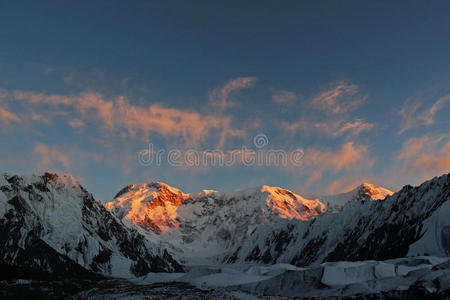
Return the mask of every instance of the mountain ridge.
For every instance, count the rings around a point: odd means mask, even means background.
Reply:
[[[181,266],[163,249],[149,241],[135,231],[125,226],[105,209],[102,203],[97,200],[69,174],[61,175],[47,172],[42,175],[21,176],[6,174],[0,175],[0,228],[2,235],[0,240],[1,248],[0,256],[1,262],[13,267],[22,268],[40,269],[49,273],[60,273],[70,277],[78,268],[80,273],[93,273],[117,277],[138,276],[151,272],[181,270]],[[66,266],[71,266],[69,271]]]
[[[155,239],[166,245],[173,255],[183,262],[188,262],[194,256],[208,257],[214,261],[222,260],[227,256],[232,255],[253,232],[262,224],[269,226],[289,219],[302,221],[306,221],[322,215],[327,211],[338,211],[330,206],[326,207],[319,199],[307,199],[286,189],[264,185],[241,190],[223,191],[204,190],[198,193],[185,194],[181,190],[159,182],[137,185],[129,185],[120,191],[115,199],[105,204],[106,208],[128,225],[139,230],[150,239]],[[363,200],[372,199],[368,191],[378,188],[373,185],[364,184],[358,187],[358,196],[347,197],[345,201]]]
[[[70,175],[47,173],[42,175],[20,176],[6,174],[0,175],[0,265],[10,273],[6,279],[14,277],[50,280],[71,278],[91,281],[90,289],[80,293],[81,296],[119,293],[130,295],[135,293],[136,283],[146,288],[136,290],[137,294],[162,288],[161,293],[167,296],[166,283],[170,280],[171,290],[180,295],[193,286],[178,284],[186,282],[202,289],[214,289],[220,293],[227,291],[247,291],[253,294],[265,295],[325,297],[335,295],[356,295],[360,293],[379,295],[380,291],[396,295],[403,294],[397,290],[398,283],[414,294],[420,287],[425,295],[446,295],[449,289],[450,221],[450,174],[441,175],[414,187],[408,185],[381,201],[371,198],[367,184],[358,186],[352,198],[338,210],[325,210],[325,206],[317,199],[311,200],[279,187],[261,186],[244,190],[222,192],[207,190],[193,194],[185,194],[179,190],[159,182],[140,185],[129,185],[120,190],[116,197],[122,205],[113,215]],[[176,207],[176,215],[162,221],[177,222],[165,231],[130,220],[122,209],[138,211],[141,206],[154,212],[171,212]],[[99,283],[111,277],[128,278],[116,287],[119,281]],[[95,287],[113,285],[106,292]]]

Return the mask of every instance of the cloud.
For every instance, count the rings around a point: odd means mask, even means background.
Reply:
[[[354,187],[362,183],[370,172],[374,164],[375,160],[370,154],[368,145],[357,144],[353,142],[346,142],[339,147],[336,151],[328,148],[320,148],[312,147],[304,149],[304,154],[301,165],[292,167],[288,169],[301,178],[299,181],[302,190],[310,190],[312,184],[319,189],[317,193],[321,195],[328,193],[342,192]],[[326,188],[327,177],[330,176],[336,178]]]
[[[281,105],[291,105],[295,103],[297,99],[297,96],[295,92],[288,91],[282,90],[276,90],[272,89],[272,98],[275,103]]]
[[[322,177],[322,172],[318,170],[313,170],[309,176],[308,177],[307,181],[307,185],[309,185],[320,180]]]
[[[73,119],[69,121],[69,126],[73,128],[80,128],[84,126],[85,124],[83,120],[77,119]]]
[[[344,179],[340,178],[334,180],[328,185],[327,190],[327,192],[330,194],[340,193],[341,191],[345,190],[348,185],[348,184],[344,182]],[[358,183],[354,184],[357,185],[357,184]]]
[[[219,108],[217,109],[221,112],[227,108],[236,104],[229,100],[229,95],[234,92],[247,88],[251,87],[258,78],[252,77],[239,77],[234,79],[233,79],[228,82],[223,86],[215,89],[210,93],[210,104],[214,107]]]
[[[358,186],[362,184],[364,182],[370,182],[373,180],[366,177],[354,176],[345,176],[338,178],[329,183],[327,190],[328,194],[346,193],[354,189]]]
[[[353,137],[365,132],[372,130],[376,125],[372,123],[365,121],[360,118],[352,118],[349,113],[361,104],[368,97],[360,94],[358,86],[341,81],[338,84],[314,97],[308,103],[303,109],[303,115],[299,120],[292,122],[283,121],[279,123],[280,127],[290,134],[294,134],[298,132],[307,133],[318,133],[326,135],[330,137],[340,137],[342,136]]]
[[[403,134],[406,131],[416,127],[425,126],[430,126],[434,124],[436,115],[440,110],[442,110],[447,103],[450,102],[450,93],[438,99],[431,107],[420,112],[419,111],[423,105],[423,101],[417,100],[407,99],[402,107],[398,113],[401,117],[400,128],[398,132],[399,135]]]
[[[364,121],[360,119],[356,119],[355,121],[351,122],[346,122],[339,124],[342,126],[337,126],[336,130],[333,131],[333,136],[340,136],[346,133],[347,133],[351,136],[358,135],[362,133],[363,132],[372,130],[375,126],[375,124],[367,122]]]
[[[418,119],[417,118],[417,112],[423,104],[422,102],[418,101],[414,101],[411,99],[407,99],[404,104],[403,106],[398,113],[401,118],[401,122],[400,127],[398,134],[400,135],[411,128],[415,126],[417,126]]]
[[[424,177],[450,172],[450,140],[449,135],[441,135],[439,136],[426,136],[411,138],[405,141],[402,146],[402,151],[397,155],[397,159],[403,162],[403,171],[408,175],[416,175],[418,174]]]
[[[50,168],[54,168],[56,164],[59,164],[67,170],[71,165],[71,161],[69,157],[65,152],[60,149],[56,147],[49,147],[42,143],[36,143],[33,152],[38,158],[37,164],[37,168],[42,171],[47,170]]]
[[[295,172],[302,170],[308,177],[307,183],[309,184],[321,179],[324,172],[330,172],[334,173],[351,170],[353,171],[361,167],[368,168],[373,167],[374,159],[370,158],[368,146],[355,144],[354,142],[345,142],[337,151],[326,148],[322,148],[310,147],[302,150],[304,154],[303,156],[301,165],[291,166],[287,166],[287,169]]]
[[[352,142],[348,142],[343,144],[338,152],[328,150],[324,150],[315,148],[308,148],[304,151],[305,153],[303,160],[305,165],[314,168],[318,170],[329,170],[337,172],[354,166],[361,162],[369,162],[367,158],[368,152],[368,147],[364,145],[356,145]]]
[[[450,101],[450,94],[449,94],[440,98],[426,111],[422,114],[420,118],[424,123],[426,125],[430,125],[434,123],[435,122],[434,118],[436,113],[443,108],[446,103]]]
[[[33,92],[14,91],[11,95],[14,99],[21,100],[34,105],[66,106],[74,109],[79,115],[78,122],[73,119],[68,124],[73,127],[79,127],[84,120],[91,120],[99,124],[101,128],[108,130],[124,130],[129,136],[134,137],[151,133],[157,133],[167,138],[182,137],[186,144],[192,146],[196,145],[214,132],[219,138],[219,145],[223,145],[229,137],[246,135],[244,130],[232,128],[232,116],[217,115],[197,112],[193,110],[170,108],[157,104],[152,104],[146,107],[133,105],[123,96],[112,99],[105,99],[103,95],[93,92],[85,92],[81,94],[69,96],[55,95],[49,95]],[[226,85],[223,95],[227,95],[233,90],[240,86],[248,85],[251,80],[247,79]]]
[[[48,124],[50,123],[50,119],[47,117],[41,114],[35,113],[36,112],[32,112],[26,117],[33,121],[35,121],[43,123]]]
[[[0,122],[4,124],[8,125],[13,122],[18,122],[20,121],[19,117],[15,114],[6,110],[5,109],[0,107]]]
[[[311,101],[311,104],[315,107],[327,113],[332,114],[341,114],[346,113],[356,108],[362,104],[366,97],[359,94],[359,89],[357,85],[347,83],[341,80],[338,84],[314,97]]]
[[[364,132],[372,130],[376,125],[373,123],[366,122],[360,119],[357,119],[353,121],[335,120],[331,120],[323,122],[311,122],[303,119],[292,123],[284,122],[280,124],[282,128],[286,131],[291,133],[302,132],[308,132],[313,131],[321,133],[330,136],[335,137],[339,137],[345,135],[352,136],[356,136]]]

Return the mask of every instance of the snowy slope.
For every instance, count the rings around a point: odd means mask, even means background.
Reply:
[[[354,201],[379,200],[384,200],[388,196],[393,194],[393,192],[385,188],[381,187],[368,183],[363,183],[355,189],[345,193],[335,194],[337,195],[318,196],[318,199],[327,205],[327,211],[339,211],[347,202]]]
[[[157,240],[168,246],[172,253],[183,262],[190,264],[252,261],[260,263],[290,263],[298,265],[306,265],[325,261],[379,259],[395,258],[405,256],[411,247],[411,254],[422,254],[447,255],[449,226],[442,215],[447,214],[446,203],[450,189],[447,182],[449,174],[427,182],[416,188],[407,185],[400,191],[390,196],[391,191],[365,183],[352,192],[332,197],[339,204],[348,203],[338,212],[324,213],[324,205],[318,200],[309,200],[284,189],[264,186],[247,190],[226,192],[206,191],[197,194],[187,195],[178,190],[159,183],[155,184],[128,187],[106,206],[117,216],[132,222],[141,226],[140,231],[150,239]],[[363,201],[370,199],[383,199],[388,195],[384,201]],[[140,221],[129,216],[140,216]],[[163,227],[166,231],[154,230]],[[432,247],[433,251],[424,247]]]
[[[423,255],[423,254],[439,256],[450,256],[450,201],[447,201],[441,206],[428,218],[423,223],[423,227],[421,233],[423,236],[417,241],[412,244],[409,249],[408,255]]]
[[[220,261],[240,246],[247,237],[261,224],[265,224],[269,226],[283,219],[307,220],[323,213],[326,207],[319,201],[306,199],[287,190],[281,188],[265,186],[237,191],[220,192],[214,191],[205,191],[195,194],[187,195],[176,189],[161,183],[153,183],[145,185],[131,185],[122,190],[114,200],[105,205],[111,212],[131,227],[130,221],[147,230],[141,232],[151,239],[156,239],[169,246],[173,254],[184,263],[202,263]]]
[[[91,272],[120,277],[129,277],[142,275],[152,271],[164,271],[168,272],[181,269],[165,250],[155,245],[136,232],[126,227],[108,211],[70,175],[61,175],[46,173],[41,176],[15,176],[4,174],[0,176],[0,229],[2,233],[0,240],[0,256],[1,262],[11,266],[22,267],[39,270],[52,274],[73,275],[77,269],[80,274]]]
[[[138,230],[151,240],[157,240],[168,247],[171,253],[184,264],[209,264],[242,262],[271,263],[289,263],[301,266],[328,261],[348,260],[385,259],[402,257],[408,254],[421,254],[446,255],[450,244],[448,236],[450,226],[443,216],[447,214],[446,203],[450,189],[447,182],[449,174],[427,182],[416,188],[409,186],[394,194],[389,190],[369,184],[364,184],[348,193],[322,198],[334,202],[334,208],[325,213],[325,205],[319,200],[309,200],[284,189],[265,186],[246,190],[225,192],[209,191],[189,195],[160,183],[127,187],[111,202],[105,205],[127,225]],[[385,201],[364,201],[381,199]]]
[[[115,200],[105,204],[105,207],[120,219],[127,219],[140,226],[158,233],[169,231],[178,227],[178,223],[176,219],[178,215],[177,212],[178,207],[187,199],[189,195],[183,193],[179,190],[159,182],[140,185],[130,185],[121,190],[115,197]]]
[[[429,293],[442,293],[450,289],[450,258],[443,257],[421,256],[423,257],[404,258],[382,261],[333,262],[325,263],[315,266],[302,268],[287,264],[277,264],[266,266],[257,265],[251,266],[241,265],[210,267],[194,267],[186,273],[175,273],[163,278],[156,274],[152,274],[133,280],[133,282],[142,285],[151,283],[171,281],[188,283],[203,289],[210,289],[247,292],[256,296],[312,297],[317,298],[339,297],[362,295],[377,295],[382,291],[386,297],[388,292],[393,298],[410,293],[418,298]]]
[[[449,237],[447,221],[441,222],[434,233],[430,230],[437,221],[444,219],[442,215],[448,214],[448,201],[450,197],[450,173],[428,181],[417,187],[406,186],[396,193],[382,201],[368,201],[362,202],[354,201],[348,202],[339,213],[327,213],[310,221],[296,222],[285,220],[272,226],[259,226],[256,230],[234,254],[228,261],[248,261],[270,263],[289,263],[300,266],[328,261],[351,260],[366,260],[371,259],[382,260],[406,256],[410,250],[418,254],[424,247],[424,243],[433,248],[423,252],[431,253],[444,254],[449,250],[447,241]],[[439,247],[427,242],[434,238]]]
[[[255,279],[249,283],[243,283],[233,288],[261,296],[266,295],[277,295],[287,297],[299,297],[319,299],[331,299],[343,297],[354,297],[359,298],[363,295],[367,295],[369,299],[414,299],[420,299],[426,296],[433,296],[437,299],[448,299],[450,284],[450,269],[449,258],[427,257],[415,257],[381,261],[334,262],[306,268],[290,269],[271,276],[266,275],[264,279]],[[233,276],[239,279],[239,274]]]

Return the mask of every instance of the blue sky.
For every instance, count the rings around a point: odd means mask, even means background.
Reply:
[[[237,189],[263,184],[282,186],[304,194],[341,192],[367,180],[394,189],[408,183],[414,184],[450,170],[450,25],[448,1],[345,1],[285,2],[267,1],[96,1],[1,1],[0,7],[0,170],[14,173],[33,173],[49,170],[73,173],[99,200],[108,201],[124,184],[152,181],[162,181],[190,192],[208,189]],[[144,166],[137,159],[150,142],[155,149],[204,152],[215,149],[227,155],[233,151],[245,149],[252,151],[282,150],[288,154],[300,150],[304,154],[300,165],[277,166],[273,164],[250,166],[237,162],[229,166],[154,165]],[[253,136],[264,133],[269,142],[264,148],[254,147]]]

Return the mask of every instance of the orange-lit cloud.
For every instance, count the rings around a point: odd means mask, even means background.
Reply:
[[[435,121],[434,117],[436,113],[440,110],[449,102],[450,102],[450,94],[449,94],[440,98],[425,112],[421,115],[421,119],[424,123],[426,125],[430,125],[434,123]]]
[[[349,176],[344,176],[338,178],[334,180],[328,185],[327,189],[327,193],[330,194],[345,193],[350,191],[354,189],[358,186],[365,182],[372,182],[372,178]]]
[[[370,155],[368,146],[355,144],[354,142],[347,142],[342,145],[339,150],[335,151],[328,149],[310,147],[303,150],[304,154],[301,165],[297,166],[288,166],[287,169],[297,173],[300,172],[307,177],[305,184],[307,186],[320,180],[324,172],[336,174],[336,173],[349,172],[349,176],[360,170],[370,170],[373,166],[374,160]]]
[[[322,172],[318,170],[313,170],[308,177],[307,181],[307,185],[309,185],[320,180],[322,177]]]
[[[229,100],[229,95],[234,92],[247,88],[251,87],[258,78],[252,77],[239,77],[234,79],[233,79],[228,82],[223,86],[215,89],[210,93],[210,102],[212,106],[217,107],[219,111],[223,111],[227,108],[236,104]]]
[[[340,150],[336,152],[329,150],[325,150],[313,148],[309,148],[304,151],[305,153],[303,160],[305,165],[315,168],[319,170],[327,170],[338,171],[352,167],[353,167],[363,161],[370,163],[371,160],[367,160],[368,151],[368,147],[364,145],[356,145],[352,142],[348,142],[343,144]]]
[[[437,174],[450,172],[450,139],[448,135],[443,135],[439,136],[424,136],[416,138],[410,138],[404,142],[401,152],[397,155],[397,159],[403,162],[403,170],[409,175],[415,175],[419,174],[424,176],[425,178],[432,174]]]
[[[203,140],[214,131],[219,137],[219,145],[223,145],[228,137],[245,135],[244,130],[232,128],[232,116],[205,114],[192,110],[170,108],[157,104],[152,104],[146,107],[133,105],[123,96],[107,100],[100,93],[88,92],[72,96],[50,95],[33,92],[14,91],[11,95],[13,99],[20,100],[36,105],[41,104],[47,105],[66,106],[76,110],[80,117],[77,121],[73,119],[68,122],[71,127],[80,127],[87,118],[97,123],[103,128],[109,130],[125,130],[128,135],[134,137],[141,134],[158,133],[165,137],[182,137],[187,145],[194,146]],[[247,79],[237,82],[225,87],[221,95],[226,97],[230,92],[240,86],[242,87],[250,84],[251,80]]]
[[[399,112],[401,119],[400,128],[398,132],[399,135],[410,129],[421,126],[429,126],[435,123],[436,114],[441,110],[442,110],[447,103],[450,102],[450,94],[447,94],[436,101],[432,106],[422,112],[418,112],[423,105],[423,101],[418,100],[414,101],[411,99],[407,99]]]
[[[366,176],[371,173],[375,160],[370,154],[368,145],[355,144],[354,142],[346,142],[337,150],[333,150],[326,148],[316,148],[312,147],[304,150],[304,155],[302,163],[299,167],[291,168],[299,177],[307,180],[299,179],[300,185],[296,188],[306,191],[310,191],[311,185],[321,182],[320,189],[316,192],[321,195],[332,193],[344,192],[357,186],[365,181],[369,181]],[[331,175],[336,178],[326,187],[323,174]]]
[[[18,122],[20,121],[19,117],[15,114],[6,110],[5,109],[0,107],[0,122],[7,125],[13,122]]]
[[[69,157],[65,152],[60,149],[56,147],[48,147],[47,145],[40,143],[36,143],[35,148],[34,146],[33,154],[37,156],[38,160],[36,166],[40,171],[47,170],[50,168],[54,168],[55,164],[59,164],[67,170],[71,165],[71,161]]]
[[[325,112],[332,114],[339,114],[346,113],[352,110],[361,105],[364,100],[365,100],[366,96],[359,95],[359,90],[357,85],[348,83],[342,81],[338,83],[338,84],[314,97],[311,101],[311,104],[317,108]]]

